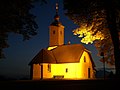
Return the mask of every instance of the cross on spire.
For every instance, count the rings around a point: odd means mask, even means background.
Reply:
[[[56,14],[58,14],[58,3],[56,3]]]
[[[58,9],[58,3],[56,3],[56,15],[54,17],[55,20],[58,21],[59,21]]]

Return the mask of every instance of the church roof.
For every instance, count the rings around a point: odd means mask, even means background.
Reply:
[[[79,62],[81,56],[85,48],[80,44],[72,44],[74,45],[70,44],[72,45],[64,45],[60,46],[55,49],[51,50],[54,55],[54,57],[55,57],[57,62],[55,63],[70,63],[71,61],[71,63],[75,62]]]
[[[84,51],[86,51],[86,48],[80,44],[73,44],[69,45],[64,45],[58,46],[58,47],[51,50],[50,51],[46,49],[42,49],[32,60],[29,64],[30,65],[31,64],[46,63],[74,63],[79,62],[80,59]],[[90,55],[91,59],[92,59],[92,58]],[[88,53],[88,50],[87,51]]]
[[[56,20],[55,20],[49,25],[56,26],[62,25],[62,23],[60,21]]]
[[[56,26],[62,25],[63,24],[59,21],[59,17],[60,18],[58,14],[57,13],[54,17],[54,21],[49,25]]]
[[[32,60],[29,64],[29,65],[32,64],[45,63],[56,63],[55,59],[52,53],[50,53],[52,52],[46,49],[42,49]]]

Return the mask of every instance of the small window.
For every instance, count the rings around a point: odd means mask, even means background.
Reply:
[[[62,31],[60,31],[61,36],[62,35]]]
[[[53,34],[55,34],[55,30],[54,29]]]
[[[68,68],[66,68],[66,74],[68,72]]]
[[[51,72],[51,64],[48,64],[48,71]]]
[[[86,62],[86,57],[84,55],[84,62]]]

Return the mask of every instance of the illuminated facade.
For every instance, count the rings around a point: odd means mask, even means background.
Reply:
[[[64,79],[82,79],[95,78],[95,68],[94,70],[95,65],[93,61],[91,56],[90,51],[88,51],[85,47],[80,44],[64,44],[64,27],[59,21],[59,16],[56,9],[56,14],[54,18],[54,22],[52,23],[51,24],[49,28],[49,47],[41,50],[31,61],[29,64],[30,66],[30,72],[31,78],[32,80],[47,79],[57,79],[55,78]],[[56,7],[57,9],[59,8],[57,7]]]

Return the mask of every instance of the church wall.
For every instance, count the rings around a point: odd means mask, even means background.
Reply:
[[[68,63],[66,64],[43,64],[43,78],[45,79],[50,78],[54,78],[56,76],[64,76],[64,78],[80,78],[81,77],[82,78],[80,75],[81,72],[77,72],[80,71],[80,64],[78,63]],[[47,66],[50,65],[50,67]],[[49,69],[50,68],[52,69]],[[35,79],[35,76],[34,77]]]
[[[79,63],[67,63],[63,64],[51,64],[51,71],[48,70],[48,64],[44,64],[43,66],[44,68],[43,72],[44,70],[43,76],[44,80],[46,78],[53,78],[61,76],[60,77],[62,76],[67,79],[75,79],[82,78],[80,79],[86,78],[83,74],[84,70],[83,72],[83,66],[82,68],[83,65]]]
[[[44,64],[43,65],[43,78],[52,78],[51,71],[51,64],[46,63]]]
[[[80,64],[78,63],[67,63],[63,64],[59,64],[55,65],[57,64],[52,64],[52,71],[51,69],[53,77],[58,76],[64,76],[64,78],[77,78],[78,71],[78,67],[80,70],[79,66],[80,68]]]
[[[41,77],[41,71],[40,73],[41,69],[41,66],[38,64],[33,64],[33,78],[31,79],[35,80],[39,80]]]
[[[81,65],[82,63],[82,67],[83,71],[85,71],[83,74],[84,77],[89,78],[87,77],[94,78],[94,71],[91,60],[90,61],[90,57],[88,53],[89,52],[84,51],[80,61]],[[89,73],[88,67],[89,69],[90,67],[90,76],[88,75]]]

